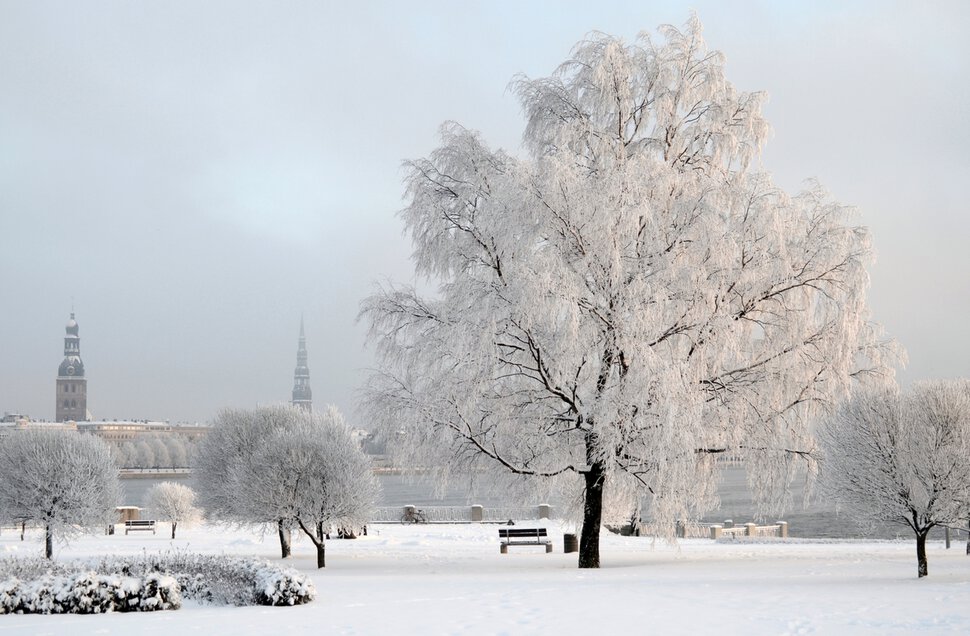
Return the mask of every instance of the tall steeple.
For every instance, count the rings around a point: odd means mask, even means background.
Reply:
[[[79,338],[79,329],[73,310],[66,326],[66,335],[64,341],[64,358],[59,367],[56,388],[55,422],[71,421],[87,421],[86,392],[86,381],[83,363],[80,357]]]
[[[294,386],[292,392],[292,399],[291,404],[302,408],[308,411],[312,411],[312,392],[309,383],[309,371],[307,361],[308,357],[305,338],[303,317],[301,316],[300,330],[297,355],[297,362],[294,377]]]

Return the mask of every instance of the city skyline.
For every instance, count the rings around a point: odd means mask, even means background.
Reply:
[[[9,409],[2,412],[5,419],[21,416],[31,421],[51,423],[125,421],[146,422],[155,420],[140,417],[106,418],[94,417],[86,405],[86,380],[84,366],[79,347],[79,324],[72,310],[65,328],[67,335],[64,339],[64,354],[56,375],[56,385],[54,393],[55,413],[54,418],[36,417],[29,413]],[[297,352],[297,363],[295,368],[293,388],[289,400],[279,400],[312,412],[312,396],[304,323],[301,316]],[[70,399],[80,397],[80,403]],[[80,391],[76,390],[80,384]]]

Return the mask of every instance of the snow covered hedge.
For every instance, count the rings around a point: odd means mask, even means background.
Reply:
[[[34,580],[24,581],[14,578],[0,582],[0,614],[16,613],[65,614],[92,614],[116,611],[152,611],[170,609],[178,609],[181,605],[180,586],[173,577],[155,573],[142,578],[99,574],[87,571],[67,576],[46,575]]]
[[[180,608],[182,598],[208,603],[231,605],[297,605],[312,601],[316,594],[312,581],[292,568],[282,568],[261,560],[176,552],[162,555],[127,557],[103,557],[99,560],[53,563],[46,559],[0,559],[0,613],[98,613],[110,611],[147,611]]]
[[[291,568],[282,568],[269,562],[257,559],[175,552],[162,555],[138,557],[124,563],[123,567],[132,572],[144,572],[159,571],[170,573],[180,582],[184,597],[203,602],[241,606],[246,605],[297,605],[309,602],[315,598],[316,592],[312,582],[308,577]]]

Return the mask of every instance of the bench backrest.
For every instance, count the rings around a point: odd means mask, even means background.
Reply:
[[[156,524],[154,520],[129,520],[124,522],[126,526],[147,526]]]
[[[547,532],[546,528],[516,528],[510,527],[508,528],[500,528],[498,530],[500,538],[506,539],[521,538],[538,538],[547,536]]]

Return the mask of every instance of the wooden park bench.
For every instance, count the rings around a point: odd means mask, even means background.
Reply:
[[[156,520],[128,520],[124,522],[126,536],[131,531],[139,531],[143,530],[146,531],[151,530],[155,535],[156,531]]]
[[[501,540],[500,551],[503,554],[507,554],[509,546],[516,545],[544,545],[546,553],[551,553],[553,547],[551,542],[547,537],[547,533],[546,528],[523,528],[510,527],[506,528],[498,528],[499,536]]]

